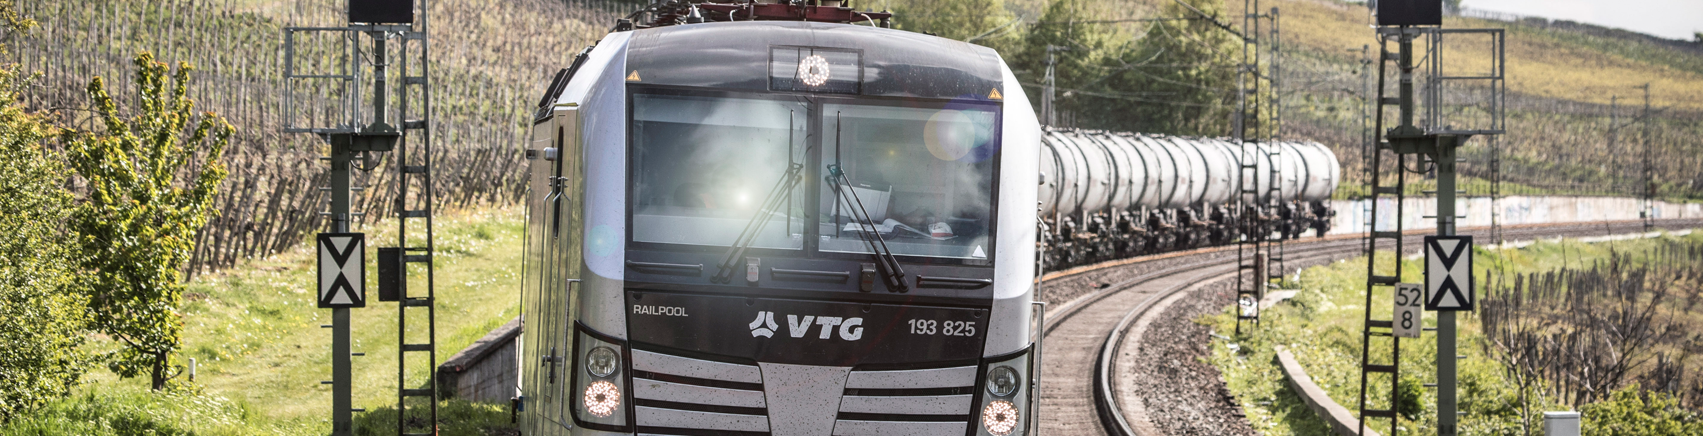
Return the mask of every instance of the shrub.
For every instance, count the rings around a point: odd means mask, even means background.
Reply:
[[[1703,415],[1681,408],[1677,399],[1670,395],[1660,392],[1641,393],[1640,387],[1634,384],[1613,393],[1610,398],[1583,406],[1580,410],[1582,417],[1583,434],[1587,436],[1615,436],[1703,434]]]
[[[65,133],[70,163],[87,182],[88,194],[72,215],[72,227],[78,232],[84,268],[92,272],[86,278],[93,325],[125,346],[109,356],[108,366],[124,378],[149,373],[154,390],[164,389],[171,374],[170,356],[179,348],[181,327],[182,272],[188,264],[196,233],[215,211],[210,209],[217,186],[227,173],[220,160],[234,128],[218,115],[208,112],[197,118],[191,113],[195,103],[186,97],[191,67],[181,62],[174,75],[148,52],[135,57],[137,94],[141,103],[129,117],[123,115],[98,75],[87,87],[105,131]]]
[[[67,393],[83,374],[87,359],[78,351],[85,317],[79,292],[73,287],[74,254],[68,250],[71,240],[62,227],[69,213],[71,195],[59,185],[66,179],[60,160],[41,144],[56,133],[41,114],[25,113],[17,102],[14,85],[15,73],[10,67],[0,67],[0,212],[0,291],[0,422],[6,422],[16,415],[28,413]]]

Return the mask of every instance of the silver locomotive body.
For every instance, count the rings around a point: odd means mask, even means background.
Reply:
[[[1041,150],[1039,199],[1046,228],[1042,233],[1048,268],[1082,264],[1178,249],[1230,243],[1243,236],[1293,238],[1312,228],[1321,237],[1328,229],[1333,212],[1327,202],[1340,180],[1340,165],[1329,148],[1314,142],[1263,142],[1246,146],[1231,140],[1091,131],[1048,129]],[[1239,191],[1250,187],[1246,210],[1237,210]],[[1255,178],[1244,187],[1242,177]],[[1278,181],[1271,180],[1274,165]],[[1243,160],[1253,167],[1243,170]]]
[[[523,434],[939,434],[1026,434],[1032,417],[1031,310],[1037,229],[1035,175],[1042,132],[1017,80],[993,50],[946,39],[870,26],[796,21],[741,21],[685,24],[614,32],[580,55],[542,101],[527,153],[531,163],[521,393]]]

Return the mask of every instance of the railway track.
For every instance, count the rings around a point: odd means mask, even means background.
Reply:
[[[1198,295],[1192,291],[1212,283],[1233,278],[1236,272],[1234,246],[1110,262],[1071,270],[1062,277],[1050,277],[1044,296],[1069,296],[1067,301],[1054,300],[1043,329],[1045,350],[1040,375],[1040,430],[1046,435],[1164,435],[1151,423],[1145,402],[1127,389],[1134,372],[1118,365],[1143,352],[1139,346],[1150,322],[1176,301]],[[1360,255],[1364,241],[1357,236],[1298,240],[1287,243],[1287,269],[1311,266]],[[1505,227],[1507,240],[1592,236],[1642,231],[1640,222],[1623,222]],[[1660,221],[1657,228],[1676,229],[1703,226],[1703,220]],[[1412,232],[1403,240],[1406,251],[1416,251],[1425,232]],[[1461,233],[1487,238],[1487,228],[1472,228]]]

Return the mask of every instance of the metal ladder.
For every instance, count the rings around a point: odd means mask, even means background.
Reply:
[[[1260,93],[1260,81],[1270,79],[1260,74],[1260,19],[1275,19],[1274,15],[1259,15],[1258,0],[1245,0],[1241,37],[1243,44],[1243,61],[1238,70],[1238,119],[1236,128],[1240,147],[1238,201],[1236,214],[1237,228],[1241,235],[1237,240],[1238,272],[1236,282],[1236,302],[1238,306],[1236,332],[1241,334],[1244,324],[1258,325],[1260,318],[1260,301],[1271,278],[1270,267],[1274,259],[1281,259],[1281,247],[1274,253],[1269,241],[1270,228],[1262,224],[1258,213],[1261,205],[1258,185],[1259,167],[1256,161],[1262,157],[1261,143],[1266,139],[1260,116],[1264,102]],[[1267,168],[1270,183],[1266,191],[1266,206],[1276,202],[1279,196],[1278,155],[1270,153]]]
[[[1274,7],[1267,16],[1270,21],[1270,35],[1271,41],[1269,45],[1271,52],[1268,62],[1268,82],[1272,92],[1272,100],[1269,104],[1272,118],[1272,124],[1269,135],[1274,140],[1271,149],[1273,165],[1270,176],[1273,182],[1269,189],[1270,206],[1281,207],[1288,199],[1281,198],[1280,177],[1283,147],[1275,141],[1280,139],[1281,127],[1281,100],[1278,95],[1279,87],[1279,33],[1278,8]],[[1269,282],[1280,282],[1283,276],[1284,244],[1288,235],[1283,235],[1267,244],[1267,276]],[[1276,275],[1270,272],[1276,270]],[[1300,209],[1293,213],[1300,213]]]
[[[398,294],[398,408],[397,435],[437,435],[438,395],[436,374],[437,354],[435,329],[434,234],[433,201],[436,197],[432,181],[431,102],[429,82],[429,48],[427,38],[427,2],[422,0],[417,27],[401,34],[401,90],[399,98],[403,135],[395,153],[395,168],[398,188],[393,209],[398,223],[397,239],[400,268]],[[426,371],[426,386],[410,388],[407,383],[410,372],[409,356],[421,353],[427,356],[425,368],[413,368]],[[410,265],[424,265],[425,295],[410,295],[408,284]],[[424,338],[410,338],[408,327],[410,311],[424,311],[425,327]],[[413,409],[421,409],[430,416],[424,429],[410,425],[410,398],[425,400],[426,405],[414,404]],[[424,237],[410,240],[410,230],[424,225]],[[418,50],[418,56],[410,60],[411,50]]]
[[[1394,151],[1388,142],[1378,137],[1375,133],[1384,131],[1386,106],[1399,105],[1399,97],[1387,97],[1386,76],[1388,64],[1399,61],[1397,54],[1387,51],[1387,42],[1380,39],[1379,65],[1374,106],[1374,135],[1369,136],[1366,146],[1368,170],[1367,186],[1368,214],[1365,250],[1368,271],[1362,342],[1360,388],[1358,407],[1360,414],[1359,433],[1363,434],[1369,419],[1390,419],[1389,435],[1395,435],[1398,424],[1396,405],[1399,381],[1400,338],[1393,335],[1393,320],[1379,320],[1372,317],[1372,307],[1394,307],[1394,286],[1401,280],[1402,262],[1402,220],[1405,191],[1407,156]],[[1370,405],[1368,394],[1374,376],[1388,378],[1389,404],[1381,408]],[[1382,275],[1376,254],[1380,241],[1394,246],[1394,255]],[[1371,358],[1374,342],[1386,342],[1392,354],[1389,363],[1376,363]],[[1386,154],[1394,158],[1395,185],[1383,186],[1381,182]],[[1385,200],[1392,202],[1395,210],[1390,223],[1382,223],[1378,211]],[[1375,301],[1389,303],[1381,306],[1374,306]]]

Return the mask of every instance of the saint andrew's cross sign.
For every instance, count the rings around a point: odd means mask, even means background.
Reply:
[[[1473,311],[1475,300],[1472,271],[1472,236],[1426,236],[1424,240],[1426,262],[1425,277],[1427,295],[1425,311]]]
[[[318,242],[318,308],[356,308],[365,306],[364,233],[320,233],[317,238]]]

